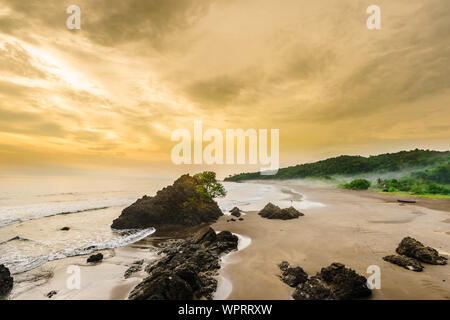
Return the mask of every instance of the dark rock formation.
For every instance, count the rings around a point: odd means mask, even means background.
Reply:
[[[293,207],[286,208],[282,209],[279,207],[271,203],[268,203],[259,213],[260,216],[265,218],[272,219],[281,219],[283,220],[294,219],[304,215],[304,214],[298,211]]]
[[[220,267],[219,260],[221,254],[237,249],[238,238],[226,230],[216,235],[215,231],[211,228],[207,227],[202,229],[195,235],[180,243],[174,243],[165,248],[160,252],[166,255],[145,269],[150,275],[134,288],[130,294],[129,299],[134,300],[188,300],[204,298],[211,299],[214,292],[217,286],[217,281],[213,277]]]
[[[88,263],[92,263],[99,262],[103,260],[103,255],[102,253],[98,253],[98,254],[91,255],[87,260]]]
[[[401,242],[395,251],[399,254],[412,258],[414,258],[422,262],[431,264],[436,265],[443,265],[447,264],[447,258],[445,257],[439,256],[438,251],[433,248],[429,247],[425,247],[422,243],[413,238],[409,237],[405,237]]]
[[[198,225],[204,222],[212,222],[217,220],[222,214],[216,202],[206,202],[196,190],[199,185],[196,179],[188,175],[184,175],[175,181],[173,185],[166,187],[161,190],[153,197],[145,196],[123,210],[121,215],[113,221],[112,228],[117,229],[138,229],[154,227],[158,230],[177,227],[190,226]]]
[[[50,292],[46,294],[46,297],[51,298],[58,293],[57,292],[56,290],[54,290],[50,291]]]
[[[11,290],[13,286],[13,278],[11,277],[9,269],[2,264],[0,266],[0,299],[5,297]]]
[[[327,267],[321,269],[321,271],[314,276],[308,278],[305,272],[299,267],[291,269],[287,262],[281,262],[280,269],[285,273],[297,274],[296,279],[292,284],[298,282],[292,297],[296,300],[342,300],[363,298],[371,296],[371,291],[367,286],[367,279],[363,276],[359,275],[353,270],[345,267],[345,265],[338,263],[334,263]],[[289,272],[292,269],[296,270]]]
[[[308,278],[308,276],[306,272],[300,267],[291,267],[288,265],[290,264],[285,261],[283,261],[279,266],[282,271],[282,274],[280,278],[287,284],[292,287],[295,287],[301,283],[305,282]]]
[[[144,260],[140,260],[136,261],[125,271],[124,276],[125,279],[129,278],[131,275],[142,270],[143,266]]]
[[[71,229],[68,227],[64,227],[59,230],[63,231],[68,231]]]
[[[241,216],[241,210],[239,208],[235,207],[234,208],[230,210],[230,214],[238,218]]]
[[[382,259],[384,260],[391,263],[395,264],[409,270],[418,272],[422,271],[424,267],[423,267],[419,261],[415,259],[400,255],[389,255],[391,256],[386,256]]]

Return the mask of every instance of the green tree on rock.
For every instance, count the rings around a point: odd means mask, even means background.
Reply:
[[[193,175],[194,179],[200,184],[196,188],[197,193],[199,193],[204,201],[212,202],[214,198],[221,197],[225,197],[226,193],[225,189],[221,183],[216,180],[216,173],[211,171],[206,171],[201,173]]]

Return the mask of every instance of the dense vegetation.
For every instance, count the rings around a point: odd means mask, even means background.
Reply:
[[[446,185],[450,184],[450,164],[447,163],[446,165],[442,165],[430,170],[427,170],[413,173],[399,179],[377,179],[377,188],[382,190],[384,192],[395,192],[400,191],[407,192],[418,195],[431,194],[437,194],[450,195],[450,189]]]
[[[349,183],[343,184],[342,187],[353,190],[366,190],[371,186],[371,182],[365,179],[358,179],[354,180]]]
[[[249,173],[243,173],[228,177],[224,181],[232,181],[236,182],[244,180],[261,179],[291,179],[311,177],[318,178],[329,178],[333,175],[354,175],[366,173],[375,173],[390,172],[408,168],[421,168],[435,166],[442,164],[448,164],[450,161],[450,151],[442,152],[416,149],[411,151],[403,151],[395,153],[390,153],[367,157],[357,156],[349,156],[345,155],[312,163],[298,165],[280,169],[276,175],[270,176],[262,176],[259,172]],[[438,176],[440,176],[440,172],[435,172]]]

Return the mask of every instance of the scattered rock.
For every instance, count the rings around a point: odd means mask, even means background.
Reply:
[[[165,248],[160,252],[166,255],[145,269],[150,275],[133,289],[129,296],[130,300],[188,300],[205,298],[210,300],[217,287],[217,281],[214,277],[220,267],[219,261],[221,254],[237,249],[238,237],[227,231],[222,231],[216,235],[215,231],[211,228],[203,228],[193,236],[179,243],[174,243]]]
[[[240,221],[241,221],[245,220],[242,218],[237,219]]]
[[[308,278],[308,276],[306,272],[300,267],[290,267],[288,263],[284,260],[279,266],[282,271],[282,273],[281,277],[282,281],[292,287],[295,287],[301,283],[305,282]]]
[[[68,231],[71,229],[68,227],[64,227],[59,230],[63,231]]]
[[[234,222],[235,221],[237,220],[233,218],[229,219]]]
[[[50,291],[50,292],[46,294],[46,297],[51,298],[58,293],[57,292],[56,290],[54,290]]]
[[[142,270],[143,266],[144,260],[140,260],[136,261],[125,271],[124,276],[125,279],[129,278],[131,275]]]
[[[9,269],[2,264],[0,264],[0,299],[4,298],[11,290],[13,286],[13,278],[10,273]]]
[[[414,258],[422,262],[431,264],[436,265],[443,265],[447,264],[447,258],[439,255],[438,251],[433,248],[429,247],[425,247],[422,243],[413,238],[409,237],[405,237],[401,242],[395,251],[399,254],[412,258]]]
[[[271,203],[268,203],[259,213],[260,216],[265,218],[272,219],[283,219],[281,220],[295,219],[301,216],[304,216],[304,214],[300,212],[293,207],[286,208],[282,209],[279,207]]]
[[[353,270],[345,267],[345,265],[338,263],[334,263],[327,267],[321,269],[321,271],[314,276],[308,278],[307,274],[299,267],[291,268],[288,263],[284,261],[279,265],[284,274],[296,275],[288,280],[293,279],[289,285],[293,286],[296,282],[296,288],[293,294],[294,300],[343,300],[363,298],[371,296],[371,291],[367,286],[367,279],[363,276],[359,275]]]
[[[113,221],[112,228],[117,229],[140,229],[154,227],[158,230],[187,226],[195,226],[205,222],[213,222],[223,215],[216,202],[206,202],[197,191],[199,184],[196,179],[188,175],[184,175],[175,181],[173,185],[166,187],[158,191],[154,197],[145,196],[123,210],[120,216]]]
[[[397,265],[409,270],[417,272],[421,272],[424,268],[418,260],[404,256],[400,255],[392,255],[382,258],[386,261]]]
[[[234,208],[230,210],[230,214],[238,218],[241,216],[241,210],[239,208],[235,207]]]
[[[98,253],[98,254],[91,255],[87,260],[88,263],[92,263],[99,262],[103,260],[103,255],[102,253]]]

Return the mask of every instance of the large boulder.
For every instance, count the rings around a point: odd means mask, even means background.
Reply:
[[[13,286],[13,279],[8,268],[1,264],[0,267],[0,299],[4,298],[11,290]]]
[[[226,230],[216,235],[215,231],[211,228],[203,228],[194,235],[186,240],[174,243],[163,249],[161,253],[166,255],[145,269],[150,275],[133,289],[129,296],[130,300],[188,300],[205,298],[210,300],[217,287],[217,281],[214,276],[220,267],[219,263],[221,254],[233,250],[237,250],[238,238]]]
[[[413,238],[409,237],[405,237],[400,243],[396,250],[397,253],[411,258],[414,258],[422,262],[431,264],[436,265],[443,265],[447,264],[447,258],[439,255],[438,251],[433,248],[424,246],[422,243]]]
[[[304,216],[304,214],[300,212],[293,207],[292,206],[288,208],[281,209],[281,208],[271,203],[268,203],[259,213],[260,216],[265,218],[272,219],[283,219],[281,220],[295,219],[301,216]]]
[[[296,300],[344,300],[370,297],[371,291],[367,285],[367,280],[365,277],[358,274],[353,270],[345,267],[345,265],[338,263],[334,263],[329,266],[321,269],[321,271],[314,276],[305,279],[303,275],[300,279],[293,294],[293,298]],[[282,267],[286,270],[290,268],[284,263]]]
[[[123,210],[120,216],[113,221],[112,228],[117,229],[140,229],[154,227],[159,230],[176,227],[195,226],[205,222],[213,222],[223,215],[216,202],[209,202],[204,200],[198,190],[199,184],[196,179],[188,175],[184,175],[175,181],[173,185],[166,187],[161,190],[153,197],[145,196]]]
[[[417,272],[421,272],[424,268],[418,260],[404,256],[400,255],[391,255],[383,257],[383,260],[397,265],[409,270]]]

